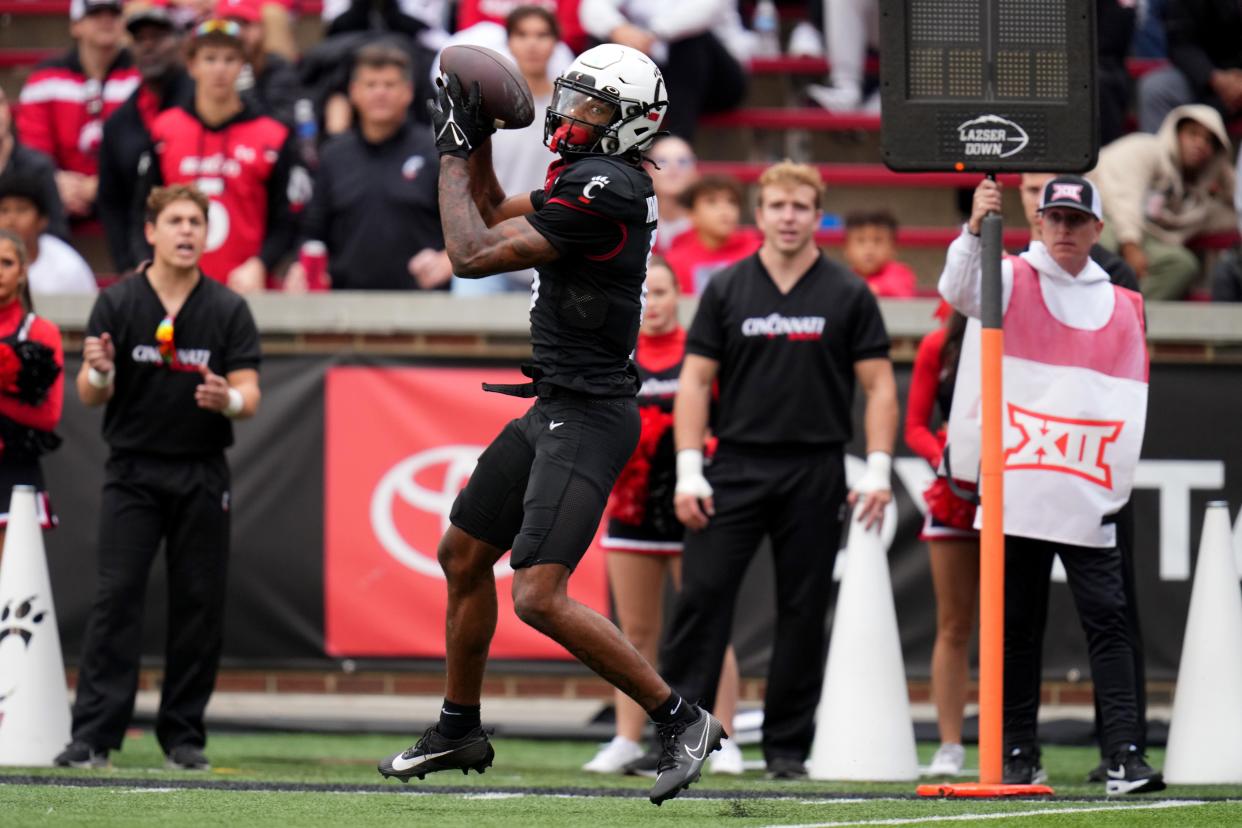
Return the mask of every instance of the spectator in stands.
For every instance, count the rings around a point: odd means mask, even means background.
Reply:
[[[1135,133],[1121,138],[1101,151],[1098,166],[1091,176],[1099,185],[1109,225],[1099,243],[1121,254],[1139,278],[1142,292],[1149,301],[1185,299],[1201,268],[1196,255],[1184,246],[1196,234],[1232,229],[1237,221],[1231,203],[1235,179],[1227,134],[1219,112],[1204,104],[1182,106],[1169,113],[1157,134]]]
[[[1135,4],[1137,9],[1136,28],[1132,43],[1132,53],[1135,58],[1157,58],[1162,59],[1167,57],[1167,49],[1163,16],[1167,0],[1138,0]]]
[[[434,52],[442,48],[447,38],[448,3],[444,0],[381,0],[377,3],[367,0],[324,0],[322,12],[326,36],[330,37],[345,33],[370,31],[376,28],[405,35],[418,41],[420,45]]]
[[[1224,254],[1214,268],[1211,277],[1211,297],[1213,301],[1242,302],[1242,241],[1234,249]],[[1242,235],[1242,176],[1241,171],[1235,169],[1236,178],[1234,196],[1234,208],[1238,218],[1238,230]],[[1239,150],[1239,160],[1242,161],[1242,150]]]
[[[897,247],[896,243],[897,223],[895,216],[885,208],[868,211],[854,211],[845,217],[845,234],[843,257],[853,272],[862,277],[876,297],[909,298],[916,296],[916,276],[910,268],[896,259]]]
[[[22,88],[17,123],[18,137],[25,144],[50,156],[57,168],[56,179],[61,201],[71,216],[84,217],[93,213],[98,187],[98,155],[104,121],[127,99],[141,81],[128,51],[122,48],[121,0],[72,0],[70,5],[71,33],[76,42],[70,50],[37,66]]]
[[[268,52],[263,14],[264,0],[218,0],[217,16],[236,22],[239,26],[247,62],[239,79],[239,88],[243,97],[255,110],[271,116],[291,127],[294,122],[294,104],[300,94],[300,85],[297,72],[293,64],[277,53]]]
[[[814,84],[807,87],[807,94],[816,104],[830,111],[852,111],[862,108],[879,112],[879,94],[875,94],[864,104],[863,95],[867,49],[877,47],[879,22],[878,0],[824,0],[828,60],[831,74],[831,82],[828,86]]]
[[[27,252],[29,287],[33,294],[76,293],[94,294],[98,291],[95,276],[86,262],[68,243],[46,232],[48,224],[48,215],[44,192],[37,181],[14,176],[0,181],[0,228],[16,234],[22,239]]]
[[[535,117],[530,125],[522,129],[499,130],[491,136],[492,163],[500,186],[507,193],[529,192],[544,186],[547,167],[554,159],[543,142],[544,112],[551,102],[554,79],[569,63],[552,72],[554,56],[558,50],[568,51],[559,40],[558,18],[541,5],[519,5],[506,19],[504,29],[505,41],[501,48],[511,56],[530,87],[534,98]],[[452,291],[456,296],[529,291],[535,272],[532,268],[513,273],[499,274],[479,279],[453,278]],[[498,27],[487,21],[474,25],[475,30]]]
[[[9,177],[18,176],[36,181],[43,192],[44,203],[48,205],[49,219],[48,232],[62,239],[68,239],[68,224],[57,187],[55,167],[46,155],[32,150],[20,142],[15,134],[11,108],[6,94],[0,88],[0,187]]]
[[[154,250],[152,263],[132,278],[119,281],[100,294],[90,314],[76,386],[80,400],[88,407],[105,406],[102,434],[109,448],[99,513],[97,590],[82,645],[70,743],[54,761],[59,767],[108,768],[108,753],[121,748],[132,714],[138,677],[144,603],[152,564],[162,546],[169,593],[164,674],[154,733],[172,769],[207,771],[205,712],[214,688],[222,647],[232,504],[229,467],[224,452],[233,442],[233,421],[253,417],[260,403],[260,338],[246,301],[205,275],[198,265],[209,233],[208,200],[192,186],[176,185],[152,191],[145,232]]]
[[[1130,106],[1130,93],[1132,80],[1126,65],[1126,60],[1130,53],[1137,13],[1135,0],[1097,0],[1097,78],[1100,146],[1106,145],[1127,132],[1126,120]]]
[[[1170,110],[1188,103],[1205,103],[1215,108],[1227,119],[1242,113],[1242,6],[1230,0],[1167,0],[1164,17],[1168,56],[1172,65],[1143,75],[1138,84],[1140,130],[1153,134],[1161,127]]]
[[[350,99],[358,114],[357,127],[324,145],[313,197],[304,217],[303,232],[305,239],[323,241],[328,249],[328,269],[333,289],[413,290],[446,288],[453,271],[445,252],[438,207],[438,159],[430,131],[409,122],[406,115],[413,92],[412,67],[407,52],[393,45],[378,43],[365,46],[358,54],[350,84]],[[290,289],[299,288],[306,278],[300,264],[294,264],[287,275]]]
[[[297,228],[291,210],[290,193],[301,193],[307,172],[295,164],[296,150],[291,130],[273,118],[259,113],[242,99],[236,84],[245,62],[239,26],[231,21],[212,19],[199,24],[192,33],[188,49],[188,72],[195,82],[194,101],[187,107],[175,106],[157,115],[151,126],[151,159],[139,189],[141,197],[160,184],[193,183],[211,200],[211,224],[202,264],[203,272],[240,292],[262,291],[279,262],[292,248]]]
[[[698,177],[696,157],[692,148],[684,139],[671,135],[659,139],[654,143],[647,156],[651,163],[647,165],[659,205],[659,215],[655,250],[665,254],[676,238],[691,228],[688,210],[683,206],[682,197],[686,190]]]
[[[139,260],[134,240],[140,236],[140,219],[135,210],[139,177],[139,162],[149,145],[149,132],[157,115],[175,105],[188,105],[194,98],[194,86],[181,61],[181,31],[166,8],[161,6],[138,7],[127,19],[126,26],[131,36],[134,61],[142,79],[141,85],[105,123],[100,151],[98,212],[106,234],[113,265],[117,273],[129,273],[137,267]]]
[[[762,244],[762,235],[753,228],[740,228],[742,189],[735,180],[726,176],[708,175],[691,184],[681,196],[682,206],[688,211],[691,227],[674,241],[666,255],[667,262],[677,277],[680,291],[686,295],[700,295],[716,273],[756,252]]]
[[[562,41],[572,53],[582,52],[589,46],[588,39],[580,19],[579,8],[581,0],[461,0],[457,9],[457,32],[462,32],[482,22],[504,27],[511,14],[522,7],[533,6],[544,9],[555,16]]]
[[[0,347],[5,353],[0,402],[0,438],[5,446],[0,458],[0,554],[1,558],[10,511],[10,499],[14,486],[26,485],[35,487],[37,515],[43,530],[58,524],[46,490],[40,459],[42,455],[57,448],[61,442],[54,432],[63,412],[63,356],[61,332],[54,323],[35,315],[29,288],[27,252],[20,238],[10,231],[0,229]]]
[[[636,48],[651,57],[661,69],[666,82],[670,101],[677,101],[665,115],[664,128],[674,135],[691,141],[700,115],[732,109],[740,104],[746,92],[747,76],[740,61],[749,56],[731,53],[730,47],[739,42],[731,35],[740,24],[734,0],[685,0],[672,4],[658,0],[581,0],[580,16],[583,27],[594,38]]]
[[[851,404],[856,381],[864,389],[867,471],[849,496],[858,520],[877,527],[891,498],[890,469],[898,416],[897,392],[889,356],[889,341],[876,300],[859,279],[821,254],[813,239],[821,219],[822,178],[814,167],[786,162],[768,169],[760,179],[756,220],[765,238],[760,251],[714,277],[702,296],[687,341],[674,412],[677,454],[676,512],[688,529],[684,544],[682,586],[662,661],[671,686],[712,710],[722,657],[729,639],[737,590],[763,535],[772,535],[778,618],[765,698],[763,750],[770,776],[783,779],[804,777],[822,683],[826,616],[847,493],[843,448],[852,436]],[[702,454],[710,414],[719,444],[711,466],[704,468]]]

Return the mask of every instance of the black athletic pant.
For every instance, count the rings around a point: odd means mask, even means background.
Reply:
[[[165,669],[155,735],[165,752],[185,743],[202,748],[206,740],[203,713],[214,687],[221,649],[229,546],[229,470],[223,455],[189,458],[114,453],[107,462],[101,507],[98,558],[98,587],[83,643],[73,715],[73,738],[101,749],[119,749],[132,714],[138,678],[145,593],[149,573],[162,539],[166,541],[168,608]]]
[[[1133,501],[1131,500],[1117,513],[1116,532],[1117,547],[1121,555],[1123,582],[1127,605],[1128,625],[1127,629],[1133,654],[1138,737],[1135,743],[1145,753],[1147,744],[1147,706],[1145,660],[1138,605],[1135,577],[1134,547],[1135,537]],[[1097,736],[1104,732],[1103,720],[1097,691],[1095,707],[1095,724]]]
[[[1004,728],[1006,749],[1034,749],[1038,746],[1037,720],[1040,698],[1043,635],[1047,620],[1048,584],[1054,557],[1060,556],[1087,641],[1090,663],[1101,720],[1100,746],[1104,756],[1141,741],[1136,694],[1135,668],[1121,554],[1117,548],[1087,548],[1006,535],[1005,576]]]
[[[682,583],[661,661],[666,680],[683,696],[713,710],[722,660],[730,638],[737,593],[746,570],[764,535],[770,535],[775,568],[777,621],[765,696],[763,746],[765,758],[790,757],[801,761],[808,755],[814,734],[814,717],[820,695],[826,651],[825,624],[835,558],[841,536],[841,514],[845,491],[843,456],[840,447],[805,447],[796,452],[772,452],[768,449],[744,449],[722,445],[705,474],[714,490],[715,514],[703,532],[687,532],[683,554]]]
[[[728,110],[737,107],[745,97],[748,81],[747,75],[743,68],[713,34],[705,33],[670,43],[667,65],[661,67],[668,90],[670,104],[663,125],[665,130],[688,141],[692,141],[700,115]]]

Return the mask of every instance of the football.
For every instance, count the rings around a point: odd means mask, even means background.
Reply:
[[[498,129],[519,129],[530,125],[534,119],[534,99],[528,84],[512,61],[491,49],[475,45],[453,45],[443,50],[440,57],[440,70],[442,74],[456,73],[468,95],[471,83],[479,82],[483,113],[493,118]]]

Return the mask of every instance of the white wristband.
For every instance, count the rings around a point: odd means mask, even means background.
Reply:
[[[678,479],[684,479],[694,476],[703,476],[703,455],[700,449],[682,449],[676,453],[676,474]]]
[[[112,369],[105,373],[100,372],[96,369],[92,367],[88,369],[88,382],[93,388],[102,389],[107,388],[113,384],[115,377],[115,369]]]
[[[867,467],[862,477],[854,488],[855,491],[866,492],[887,490],[891,489],[891,474],[892,458],[890,454],[880,451],[872,451],[867,456]]]
[[[230,387],[228,391],[229,402],[223,412],[225,416],[232,418],[237,417],[243,410],[245,402],[243,395],[238,389]]]

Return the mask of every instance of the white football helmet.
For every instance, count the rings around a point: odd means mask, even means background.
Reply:
[[[647,149],[657,136],[668,104],[667,94],[660,70],[652,60],[637,49],[610,43],[597,46],[580,54],[555,82],[554,94],[545,118],[544,143],[555,152],[588,153],[619,155]]]

